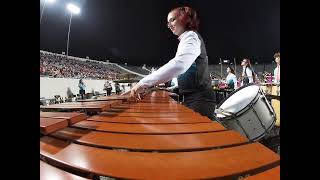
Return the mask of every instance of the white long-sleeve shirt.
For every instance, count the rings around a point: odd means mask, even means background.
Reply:
[[[278,75],[278,68],[279,70],[279,83],[280,81],[280,65],[278,66],[274,69],[274,83],[278,83],[277,77]]]
[[[175,57],[163,66],[149,75],[140,80],[139,83],[143,88],[150,87],[158,84],[167,82],[173,78],[176,77],[181,74],[185,73],[200,54],[201,52],[200,45],[201,47],[201,42],[197,34],[193,31],[185,31],[184,33],[180,35],[178,39],[180,40]]]

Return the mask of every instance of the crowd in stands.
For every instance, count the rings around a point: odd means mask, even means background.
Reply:
[[[119,68],[112,64],[103,64],[98,62],[88,61],[82,61],[74,59],[69,57],[68,59],[64,56],[54,54],[44,53],[40,51],[40,76],[46,76],[62,78],[73,78],[96,79],[104,79],[113,80],[122,78],[122,74],[128,73]],[[270,63],[266,64],[256,64],[254,67],[256,74],[257,72],[258,79],[263,79],[268,72],[272,72],[275,65]],[[145,75],[150,74],[151,67],[146,68],[145,64],[144,67],[140,66],[125,65],[126,66],[121,66],[129,70]],[[220,65],[209,65],[209,69],[210,75],[212,79],[221,79],[221,69]],[[242,70],[241,65],[237,65],[237,70],[235,75],[240,78]],[[222,78],[227,77],[226,66],[224,64],[222,72]]]
[[[61,56],[54,54],[49,54],[40,52],[40,75],[61,78],[73,78],[96,79],[104,79],[113,80],[118,79],[120,74],[125,72],[114,65],[110,64],[103,64],[98,62],[86,61],[82,61],[71,58],[66,59],[66,56]]]

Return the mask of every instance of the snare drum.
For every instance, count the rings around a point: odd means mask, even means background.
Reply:
[[[264,137],[273,127],[275,123],[276,119],[275,111],[268,101],[263,92],[261,88],[257,85],[251,83],[244,86],[231,93],[228,98],[221,102],[217,107],[214,114],[218,122],[219,122],[228,129],[231,129],[237,131],[241,134],[246,136],[250,141],[256,141]]]

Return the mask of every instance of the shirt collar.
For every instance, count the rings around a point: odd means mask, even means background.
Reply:
[[[181,40],[185,35],[186,37],[187,32],[188,32],[190,31],[186,31],[182,33],[178,38],[179,41],[181,41]]]

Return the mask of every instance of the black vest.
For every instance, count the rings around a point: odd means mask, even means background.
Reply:
[[[197,57],[195,61],[188,70],[184,73],[178,76],[178,82],[179,92],[182,93],[192,93],[201,91],[211,89],[211,82],[208,70],[208,58],[206,50],[205,45],[202,38],[199,33],[196,32],[201,42],[201,52],[199,56]]]

